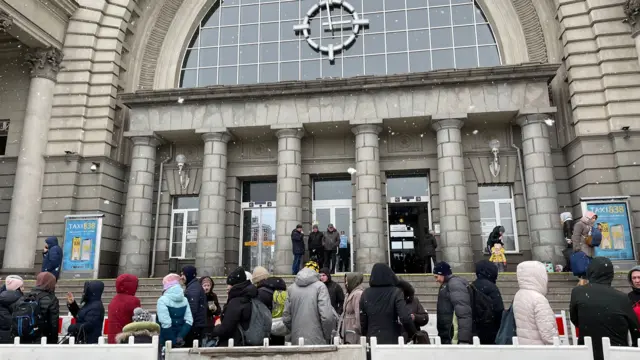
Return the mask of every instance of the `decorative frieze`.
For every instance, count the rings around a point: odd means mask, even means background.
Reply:
[[[57,75],[61,68],[60,66],[64,56],[62,51],[58,49],[49,47],[51,48],[37,48],[26,54],[26,60],[30,67],[31,71],[31,77],[40,77],[49,79],[55,82]]]

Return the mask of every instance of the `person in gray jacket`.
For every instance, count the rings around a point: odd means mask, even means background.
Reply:
[[[334,313],[327,288],[320,280],[320,275],[314,270],[306,267],[299,271],[293,283],[288,289],[288,294],[282,319],[284,324],[291,332],[291,340],[294,345],[299,345],[299,338],[304,338],[304,345],[323,345],[330,344],[332,333],[336,326],[337,320]]]
[[[434,266],[434,275],[440,286],[437,303],[437,325],[438,335],[441,339],[441,344],[471,344],[473,336],[473,314],[469,292],[467,288],[468,284],[466,280],[453,275],[450,265],[445,262],[440,262]]]
[[[337,248],[338,248],[340,241],[340,235],[336,228],[332,224],[328,224],[327,230],[324,234],[323,239],[324,251],[325,249],[324,262],[323,267],[329,268],[331,273],[335,273]]]

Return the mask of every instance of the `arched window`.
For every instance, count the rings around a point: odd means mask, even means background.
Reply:
[[[313,80],[321,78],[345,78],[366,75],[378,75],[420,72],[451,68],[468,68],[500,65],[501,61],[497,44],[490,26],[481,9],[473,0],[344,0],[345,5],[331,4],[328,18],[324,0],[227,0],[212,8],[199,25],[187,49],[182,65],[180,87],[198,87],[216,85],[252,84],[294,80]],[[335,52],[334,60],[330,61],[329,46],[338,47],[347,42],[347,47]],[[308,30],[309,37],[305,39],[304,20],[311,8]],[[354,18],[368,20],[368,25],[353,23]],[[356,33],[355,41],[349,38]]]

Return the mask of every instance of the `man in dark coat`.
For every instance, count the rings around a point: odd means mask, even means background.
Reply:
[[[319,273],[320,275],[320,279],[326,286],[328,290],[332,306],[339,316],[343,313],[344,300],[345,300],[344,292],[341,286],[337,282],[332,281],[331,276],[330,270],[327,268],[322,268]]]
[[[101,281],[93,280],[84,283],[84,289],[82,301],[83,305],[81,309],[70,292],[67,295],[68,308],[72,315],[76,319],[76,323],[69,326],[68,333],[76,337],[78,343],[89,344],[97,344],[100,337],[102,336],[105,311],[101,298],[104,290],[104,283]]]
[[[413,321],[407,309],[403,292],[397,286],[398,280],[396,276],[388,265],[382,263],[378,263],[373,266],[369,282],[369,288],[365,289],[360,299],[360,322],[362,335],[368,338],[376,337],[378,344],[398,344],[398,337],[402,335],[401,327],[397,326],[399,320],[410,339],[417,331]]]
[[[135,309],[141,307],[140,299],[135,296],[138,286],[138,279],[135,275],[129,274],[121,274],[116,280],[115,284],[116,290],[116,294],[109,303],[107,312],[109,320],[106,332],[109,344],[116,344],[116,337],[126,325],[132,322]]]
[[[193,341],[196,340],[201,340],[204,331],[207,325],[207,314],[208,304],[206,294],[203,288],[197,278],[197,271],[195,267],[190,265],[182,267],[182,281],[186,284],[185,295],[189,303],[193,319],[193,324],[189,333],[185,339],[185,347],[192,347]]]
[[[434,232],[427,227],[425,227],[425,235],[422,239],[416,238],[415,250],[416,254],[420,262],[423,266],[424,273],[428,274],[432,274],[432,259],[434,264],[436,263],[436,254],[437,242],[435,237]]]
[[[614,276],[614,268],[610,259],[603,257],[594,257],[587,271],[589,283],[583,286],[578,286],[572,289],[570,307],[570,318],[572,322],[579,330],[578,344],[584,344],[584,338],[590,336],[592,340],[594,360],[603,360],[602,338],[609,337],[612,346],[628,346],[628,333],[630,332],[634,348],[636,346],[640,337],[640,325],[636,316],[632,309],[632,305],[627,295],[611,287]]]
[[[336,263],[336,259],[337,251],[340,241],[340,235],[336,228],[332,224],[328,224],[327,231],[323,234],[324,254],[324,262],[323,266],[330,269],[331,273],[335,273]]]
[[[293,257],[292,271],[292,275],[296,275],[299,270],[301,265],[302,257],[304,254],[305,250],[303,238],[303,234],[302,225],[298,224],[291,234],[292,245]]]
[[[501,325],[502,315],[504,311],[504,303],[500,291],[496,285],[498,274],[498,269],[495,264],[487,260],[482,260],[476,263],[476,280],[472,283],[478,291],[490,298],[493,310],[493,323],[474,323],[474,335],[479,337],[481,344],[495,344],[495,339]]]
[[[468,284],[465,279],[453,275],[450,265],[445,262],[439,262],[434,268],[434,273],[436,280],[440,285],[437,303],[437,329],[442,344],[451,344],[456,342],[460,344],[471,344],[473,335],[473,314],[469,292],[467,288]],[[456,332],[454,321],[454,314],[457,320],[457,339],[453,339]]]
[[[320,267],[323,267],[324,257],[324,249],[323,240],[324,234],[318,230],[318,225],[313,225],[312,230],[308,237],[308,244],[309,254],[310,260],[316,261]]]
[[[41,272],[49,272],[53,274],[56,278],[57,281],[59,278],[62,261],[62,248],[58,245],[58,241],[57,237],[53,236],[49,237],[45,240],[45,246],[43,252],[43,261],[42,265]]]

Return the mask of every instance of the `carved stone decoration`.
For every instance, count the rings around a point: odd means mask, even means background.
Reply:
[[[4,34],[8,32],[11,28],[13,24],[13,19],[6,13],[0,10],[0,34]]]
[[[638,15],[640,15],[640,0],[627,0],[623,6],[623,10],[627,18],[623,21],[629,23],[634,29],[635,32],[636,28],[636,23],[638,19]]]
[[[389,153],[411,152],[422,151],[420,139],[415,136],[408,134],[397,134],[389,137],[387,149]]]
[[[40,77],[49,79],[55,82],[56,81],[56,77],[61,67],[60,65],[63,59],[64,55],[62,51],[54,48],[38,48],[26,54],[26,60],[30,67],[31,71],[31,77]]]

